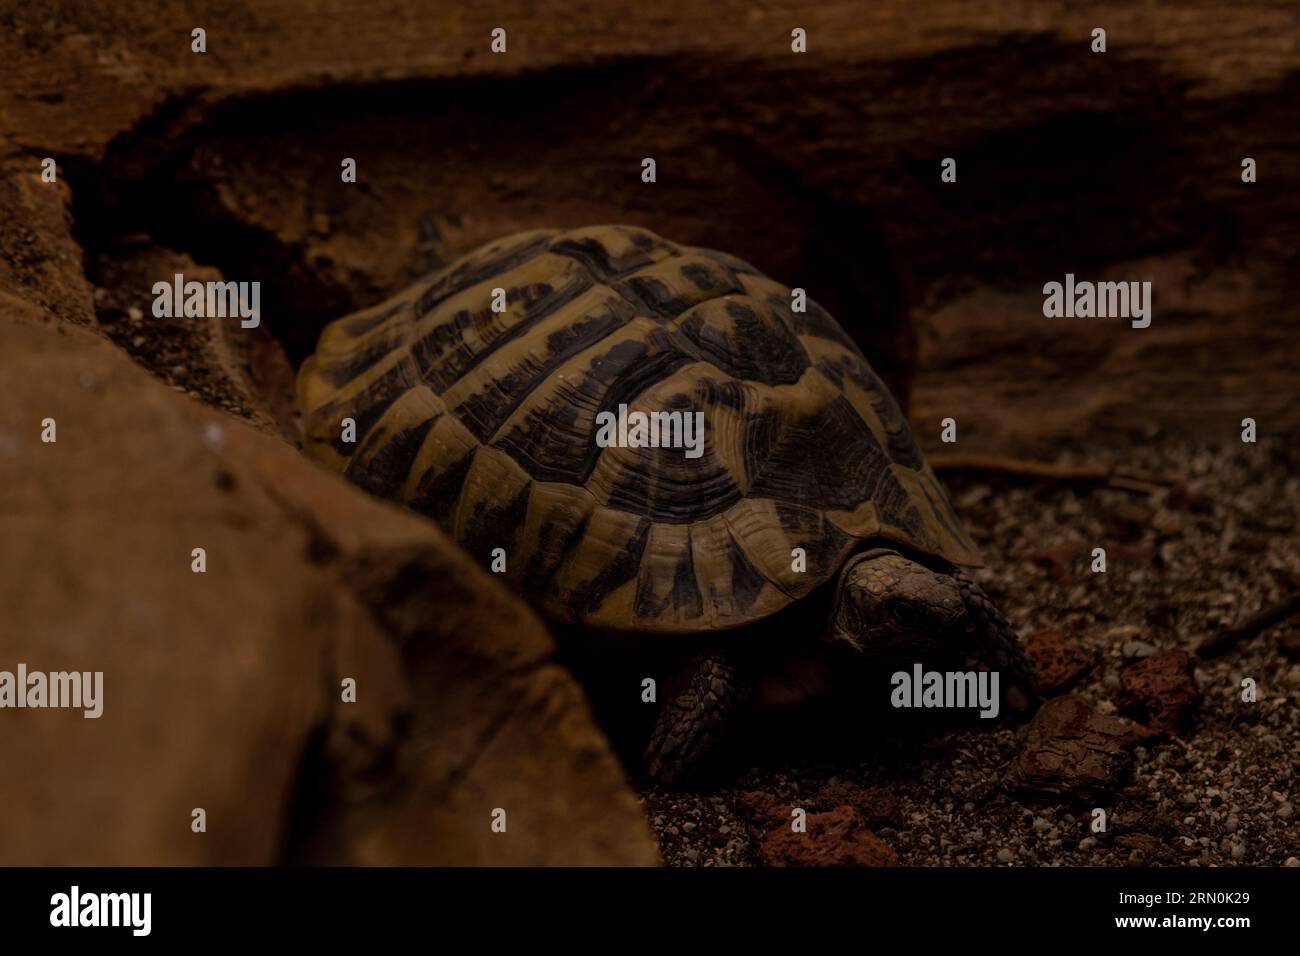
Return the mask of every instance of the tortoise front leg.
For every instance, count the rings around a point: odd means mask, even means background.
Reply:
[[[953,575],[957,582],[969,616],[974,639],[973,656],[1001,675],[1003,683],[1003,697],[1017,715],[1028,717],[1036,711],[1041,701],[1038,690],[1036,674],[1026,658],[1015,632],[1005,617],[979,585],[959,570]]]
[[[747,710],[754,696],[750,678],[734,662],[731,655],[714,647],[693,656],[667,684],[660,712],[645,754],[648,772],[659,784],[671,785],[697,768],[732,732]]]

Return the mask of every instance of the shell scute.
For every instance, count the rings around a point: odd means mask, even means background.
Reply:
[[[885,538],[957,564],[978,565],[979,556],[917,446],[898,405],[838,324],[812,300],[796,312],[789,290],[732,255],[674,245],[641,228],[607,225],[563,232],[538,230],[494,242],[388,301],[328,325],[298,380],[307,451],[376,494],[396,499],[437,520],[481,561],[497,546],[510,555],[506,577],[552,617],[616,629],[685,632],[734,627],[773,613],[826,581],[868,539]],[[681,438],[686,415],[701,414],[706,425],[698,455],[679,447],[601,447],[596,441],[599,414],[620,409],[649,414]],[[357,443],[340,441],[340,420],[355,419]]]

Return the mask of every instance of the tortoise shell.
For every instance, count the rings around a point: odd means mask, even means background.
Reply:
[[[491,243],[384,303],[329,324],[300,374],[298,389],[308,453],[363,487],[433,518],[480,560],[504,548],[508,576],[540,610],[558,620],[621,630],[683,632],[736,627],[772,614],[827,581],[864,539],[883,538],[961,566],[981,561],[887,389],[837,323],[812,301],[794,312],[791,291],[731,255],[673,244],[640,227],[604,226],[564,231],[528,231]],[[680,447],[603,447],[596,442],[599,412],[703,411],[705,432],[702,454],[690,459]],[[355,442],[343,441],[344,419],[355,421]],[[504,289],[505,311],[493,311],[494,289]],[[805,551],[806,570],[795,570],[795,548]]]

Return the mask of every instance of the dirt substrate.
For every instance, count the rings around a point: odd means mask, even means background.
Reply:
[[[1131,739],[1110,745],[1114,782],[1093,794],[1066,766],[1054,794],[1022,783],[1014,771],[1027,731],[1002,724],[945,734],[918,745],[883,741],[870,757],[841,760],[786,758],[752,767],[728,784],[705,792],[642,791],[665,861],[672,865],[721,865],[897,862],[904,865],[1300,865],[1300,825],[1293,805],[1300,794],[1300,620],[1294,619],[1242,640],[1220,656],[1198,658],[1187,688],[1157,687],[1156,707],[1183,693],[1184,716],[1166,733],[1134,723]],[[1142,468],[1178,481],[1176,488],[1150,495],[1114,490],[951,479],[954,501],[988,559],[980,579],[1025,636],[1053,628],[1081,662],[1074,680],[1053,693],[1076,695],[1102,722],[1122,713],[1159,722],[1125,693],[1140,660],[1167,650],[1194,651],[1199,642],[1300,587],[1300,490],[1296,451],[1274,443],[1245,444],[1227,436],[1217,448],[1196,448],[1160,440],[1127,453],[1094,449],[1089,462]],[[791,838],[792,809],[808,811],[808,838]],[[1090,571],[1092,548],[1107,548],[1107,573]],[[1256,680],[1258,702],[1242,702],[1243,679]],[[1106,830],[1092,832],[1096,807],[1106,812]]]

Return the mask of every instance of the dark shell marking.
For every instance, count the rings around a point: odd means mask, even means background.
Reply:
[[[645,230],[609,225],[565,232],[535,231],[493,242],[391,300],[328,326],[298,381],[308,451],[369,490],[432,516],[485,564],[493,548],[507,549],[509,578],[552,617],[619,629],[677,632],[738,626],[775,612],[831,577],[863,539],[883,537],[958,565],[977,565],[980,559],[918,448],[897,405],[838,324],[814,302],[796,314],[788,290],[732,256],[672,244]],[[601,448],[595,444],[596,416],[622,404],[633,410],[703,412],[706,425],[703,455],[689,460],[680,448]],[[339,441],[344,418],[356,420],[356,444]],[[807,572],[791,569],[794,548],[807,552]],[[505,291],[506,311],[492,312],[492,289]]]

